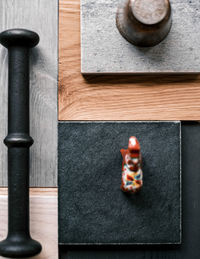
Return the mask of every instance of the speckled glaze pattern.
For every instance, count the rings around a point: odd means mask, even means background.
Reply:
[[[133,136],[129,138],[128,149],[121,149],[120,151],[122,155],[123,159],[122,168],[121,190],[125,192],[134,193],[138,192],[141,188],[143,184],[143,173],[141,167],[142,162],[142,158],[140,150],[140,145],[136,137]]]

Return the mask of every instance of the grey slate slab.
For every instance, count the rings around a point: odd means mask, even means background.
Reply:
[[[149,48],[139,48],[132,45],[123,38],[116,27],[116,12],[119,4],[123,4],[126,0],[81,0],[81,69],[82,73],[90,74],[103,73],[114,73],[118,74],[125,73],[200,73],[200,50],[199,46],[200,36],[200,0],[170,0],[172,8],[172,27],[170,32],[166,39],[156,46]]]
[[[181,243],[181,184],[180,141],[180,122],[174,122],[64,122],[60,122],[58,126],[58,162],[59,206],[59,243],[69,245],[94,244],[156,244],[160,243],[175,244]],[[144,185],[142,191],[135,195],[125,194],[120,190],[122,161],[120,149],[127,147],[128,140],[131,135],[137,136],[141,145],[143,161]]]
[[[181,139],[182,151],[182,219],[183,217],[182,226],[182,244],[174,246],[158,245],[151,246],[147,245],[127,247],[123,247],[123,250],[121,246],[109,248],[105,247],[89,247],[91,246],[80,248],[75,246],[75,249],[71,249],[67,246],[59,246],[59,251],[60,259],[133,259],[196,259],[200,259],[200,251],[199,247],[200,239],[200,223],[199,219],[200,211],[200,206],[196,205],[200,203],[200,190],[199,186],[200,178],[200,165],[199,161],[200,153],[200,123],[183,122],[181,127],[182,133]]]

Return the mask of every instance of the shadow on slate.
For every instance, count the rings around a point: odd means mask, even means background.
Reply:
[[[200,222],[199,218],[200,212],[200,190],[199,186],[200,180],[200,164],[199,160],[200,154],[200,124],[184,122],[182,125],[182,207],[182,244],[177,246],[158,245],[154,246],[149,245],[147,246],[134,246],[122,249],[122,247],[109,248],[109,250],[104,247],[99,248],[98,250],[90,247],[80,248],[71,249],[67,246],[59,246],[60,259],[134,259],[196,259],[200,259],[200,250],[199,246],[200,240]]]
[[[102,245],[117,244],[177,244],[181,243],[181,221],[180,214],[181,210],[180,195],[180,122],[63,122],[59,123],[58,168],[59,174],[58,178],[59,182],[59,244],[71,246],[75,245],[104,244]],[[120,190],[121,178],[122,159],[120,151],[121,148],[127,148],[129,137],[133,135],[137,137],[141,145],[143,160],[144,186],[141,192],[134,195],[124,193]]]

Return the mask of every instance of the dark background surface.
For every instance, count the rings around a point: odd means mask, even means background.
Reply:
[[[153,246],[143,246],[123,247],[112,247],[108,248],[102,247],[98,249],[93,247],[70,249],[65,246],[60,246],[59,249],[61,259],[134,259],[200,259],[200,223],[199,219],[200,211],[200,143],[200,125],[197,123],[190,123],[184,122],[182,125],[182,187],[183,190],[182,195],[182,202],[183,208],[182,210],[183,226],[182,235],[183,233],[182,245],[172,246],[163,246],[159,245]]]
[[[91,123],[85,122],[59,123],[59,150],[58,148],[59,159],[59,243],[72,245],[77,244],[130,244],[181,243],[181,224],[180,215],[181,211],[180,196],[180,123],[176,122],[98,122]],[[141,191],[136,194],[125,194],[120,190],[122,170],[122,159],[120,151],[121,148],[127,148],[129,137],[133,135],[138,138],[141,146],[143,159],[144,185]]]
[[[58,151],[59,191],[59,243],[72,245],[77,244],[130,244],[181,243],[181,226],[180,215],[181,211],[180,198],[180,123],[176,122],[98,122],[91,123],[85,122],[59,123],[59,147]],[[141,146],[143,159],[144,185],[141,191],[135,195],[125,194],[120,190],[122,170],[122,159],[120,151],[121,148],[127,148],[129,137],[133,135],[138,138]]]

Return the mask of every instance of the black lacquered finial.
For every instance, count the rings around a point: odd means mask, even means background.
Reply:
[[[13,46],[22,46],[32,48],[36,46],[39,42],[39,35],[36,33],[32,31],[24,29],[11,29],[9,30],[3,31],[0,35],[0,42],[3,46],[7,48]]]

